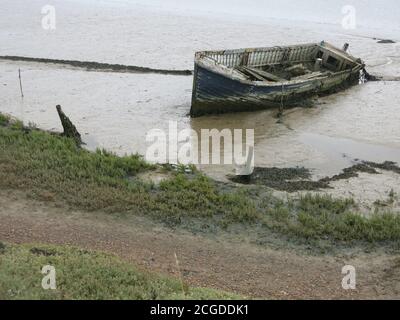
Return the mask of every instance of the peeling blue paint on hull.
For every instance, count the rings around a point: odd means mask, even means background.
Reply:
[[[354,74],[348,73],[335,78],[323,80],[311,80],[301,83],[278,86],[258,86],[239,82],[199,66],[195,66],[195,74],[196,80],[194,85],[191,112],[191,116],[195,117],[207,114],[253,111],[257,110],[280,107],[283,102],[285,107],[303,106],[307,103],[306,98],[332,90],[338,84],[352,79],[352,84],[357,83],[358,79]]]
[[[219,113],[249,111],[281,106],[288,107],[309,104],[309,97],[331,93],[358,83],[360,73],[365,66],[361,59],[357,59],[346,52],[349,44],[345,44],[344,49],[339,49],[323,41],[318,43],[282,47],[256,48],[197,52],[195,56],[195,64],[192,99],[191,116],[195,117],[211,113]],[[297,68],[301,68],[299,73],[290,73]]]

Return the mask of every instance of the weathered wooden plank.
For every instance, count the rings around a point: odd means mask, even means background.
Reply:
[[[268,72],[259,69],[251,68],[245,68],[257,75],[260,76],[266,80],[277,82],[279,82],[286,81],[286,80]]]
[[[324,76],[326,76],[330,73],[326,72],[313,72],[308,74],[296,77],[293,77],[292,80],[305,80],[319,77]]]
[[[255,72],[254,72],[249,68],[243,66],[238,68],[240,72],[241,70],[242,72],[254,77],[255,78],[260,81],[264,81],[268,80],[266,79],[260,75]]]

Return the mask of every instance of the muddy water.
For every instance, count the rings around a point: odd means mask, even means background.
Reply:
[[[298,108],[285,111],[282,123],[278,122],[276,118],[276,111],[264,111],[253,113],[234,114],[192,119],[191,125],[197,129],[206,127],[222,129],[225,125],[231,128],[255,128],[255,160],[257,166],[276,166],[280,167],[297,166],[303,166],[313,169],[316,178],[337,173],[342,169],[352,165],[357,160],[381,161],[390,160],[400,163],[400,115],[398,107],[400,102],[400,82],[375,82],[359,86],[333,96],[323,98],[312,108]],[[226,169],[215,166],[211,168],[202,167],[222,178]],[[230,167],[232,174],[234,168]]]
[[[177,121],[179,129],[191,128],[197,131],[206,128],[255,129],[255,165],[260,166],[274,166],[283,167],[304,166],[311,169],[316,177],[331,175],[352,164],[356,159],[376,161],[390,160],[400,162],[400,82],[373,82],[358,86],[335,95],[319,99],[314,107],[285,110],[282,122],[278,123],[273,110],[236,114],[216,115],[190,119],[188,115],[191,97],[192,77],[148,74],[133,74],[85,71],[67,67],[33,63],[0,61],[0,111],[8,113],[46,129],[62,130],[54,107],[60,103],[82,133],[89,148],[101,147],[121,154],[138,152],[144,155],[149,145],[146,141],[146,134],[152,129],[167,130],[169,121]],[[40,8],[47,1],[33,0],[29,2],[5,0],[1,14],[0,55],[16,55],[33,57],[116,63],[166,69],[191,69],[195,50],[288,44],[325,40],[340,46],[345,42],[351,43],[350,52],[366,60],[370,72],[386,76],[400,76],[400,48],[398,44],[378,44],[372,38],[383,30],[359,29],[349,32],[334,25],[274,20],[252,21],[235,20],[180,15],[128,5],[123,6],[87,5],[72,1],[55,1],[59,21],[56,31],[46,32],[40,26]],[[234,173],[232,165],[217,166],[200,166],[205,171],[216,178],[225,179],[226,173]],[[22,80],[25,97],[21,100],[17,75],[20,67],[22,71]],[[20,23],[15,24],[15,16]]]

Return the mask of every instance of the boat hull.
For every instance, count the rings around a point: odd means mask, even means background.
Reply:
[[[359,70],[350,70],[343,72],[335,73],[329,76],[295,83],[289,83],[278,85],[259,85],[236,80],[210,69],[208,69],[199,64],[195,64],[194,81],[191,112],[191,117],[196,117],[207,114],[254,111],[268,108],[302,106],[308,104],[307,98],[318,95],[328,94],[358,83],[359,75]]]

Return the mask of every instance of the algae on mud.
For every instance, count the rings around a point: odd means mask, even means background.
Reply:
[[[256,184],[266,186],[276,190],[289,192],[304,191],[309,191],[330,188],[329,182],[357,177],[359,172],[366,172],[372,174],[379,174],[378,169],[389,171],[400,174],[400,167],[394,162],[390,161],[386,161],[382,163],[377,163],[369,161],[363,161],[350,167],[346,168],[340,173],[331,177],[322,178],[316,181],[311,180],[311,174],[309,169],[303,167],[287,168],[278,168],[274,167],[270,168],[266,168],[256,167],[251,175],[247,176],[227,176],[231,181],[244,184]]]
[[[31,62],[39,63],[52,64],[64,65],[77,68],[83,68],[89,71],[107,71],[118,72],[141,73],[152,73],[166,75],[175,75],[188,76],[192,75],[192,70],[174,70],[158,69],[145,67],[126,65],[116,64],[112,64],[89,61],[65,60],[56,59],[38,58],[18,56],[0,56],[0,60],[12,61]]]

